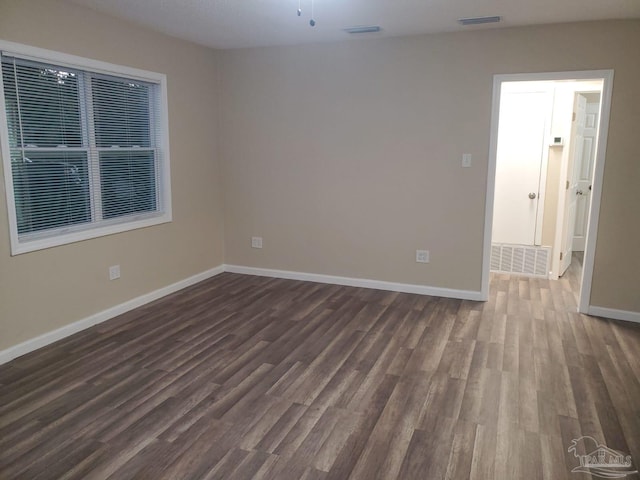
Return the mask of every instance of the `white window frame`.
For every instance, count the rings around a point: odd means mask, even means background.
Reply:
[[[20,58],[72,68],[142,81],[159,85],[159,100],[160,116],[156,120],[160,134],[159,142],[162,153],[157,164],[158,177],[157,184],[159,211],[152,215],[144,214],[142,218],[132,217],[105,222],[99,225],[75,225],[49,233],[29,235],[27,239],[20,239],[18,233],[7,120],[3,84],[0,78],[0,153],[2,160],[12,256],[99,237],[171,222],[172,218],[169,144],[167,80],[164,74],[118,65],[7,41],[0,40],[0,51]]]

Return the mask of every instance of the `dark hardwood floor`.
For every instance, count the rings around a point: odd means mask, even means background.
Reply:
[[[574,292],[577,266],[558,282],[495,274],[492,279],[490,302],[483,303],[230,274],[221,275],[0,366],[0,477],[4,479],[103,478],[174,479],[300,479],[588,479],[591,475],[571,472],[580,462],[567,448],[583,434],[633,457],[636,467],[640,462],[640,326],[577,314]]]

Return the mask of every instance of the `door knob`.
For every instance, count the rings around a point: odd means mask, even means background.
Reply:
[[[528,194],[528,197],[531,199],[535,199],[536,197],[536,193],[532,192]]]
[[[584,195],[584,194],[582,190],[577,190],[576,193],[576,195]]]

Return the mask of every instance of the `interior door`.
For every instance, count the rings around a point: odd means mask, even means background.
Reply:
[[[580,161],[584,153],[584,134],[586,123],[586,105],[587,101],[585,96],[578,93],[575,96],[574,114],[575,114],[571,143],[572,153],[568,167],[565,194],[565,212],[563,224],[560,265],[559,276],[563,275],[571,263],[573,244],[573,236],[575,227],[577,208],[577,198],[580,194],[578,186],[579,173],[578,168],[574,168]]]
[[[588,221],[592,182],[596,148],[600,103],[586,103],[586,112],[584,132],[583,134],[584,140],[582,155],[579,159],[575,167],[578,171],[578,182],[576,214],[576,220],[572,247],[574,251],[584,251]]]
[[[497,243],[528,245],[540,244],[535,233],[541,234],[537,213],[542,213],[543,204],[540,200],[540,188],[541,168],[544,151],[546,125],[550,110],[550,97],[548,91],[525,92],[515,92],[503,91],[500,105],[497,153],[495,197],[492,242]]]

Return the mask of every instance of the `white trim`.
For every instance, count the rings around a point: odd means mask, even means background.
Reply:
[[[438,287],[382,281],[368,279],[337,276],[302,272],[280,270],[233,265],[225,265],[225,272],[304,281],[383,290],[406,293],[452,298],[468,300],[481,301],[481,292],[477,291],[453,289]]]
[[[102,311],[80,320],[8,348],[0,352],[0,365],[11,360],[81,331],[168,295],[225,272],[224,265],[219,266],[148,293]]]
[[[54,62],[59,65],[77,69],[88,69],[95,72],[110,75],[116,73],[124,75],[132,79],[143,81],[154,81],[159,84],[166,76],[163,74],[131,67],[119,65],[78,56],[9,41],[0,40],[0,51],[5,54],[18,58],[40,62],[46,61],[50,62]]]
[[[382,281],[279,270],[232,265],[221,265],[219,266],[130,300],[92,315],[88,317],[0,351],[0,365],[40,348],[139,307],[205,280],[225,272],[314,282],[408,293],[469,300],[480,301],[481,297],[480,292]]]
[[[603,307],[595,306],[589,306],[587,313],[589,315],[601,317],[618,320],[628,321],[633,322],[640,323],[640,312],[627,311]]]
[[[487,185],[485,203],[485,213],[481,295],[483,301],[489,299],[489,278],[492,228],[494,204],[498,127],[501,86],[503,82],[524,81],[572,80],[603,79],[599,140],[596,155],[592,196],[585,249],[579,306],[579,312],[586,313],[589,309],[599,215],[609,121],[614,71],[610,70],[554,72],[520,74],[494,74],[491,118],[490,145],[487,175]]]
[[[242,266],[234,265],[221,265],[130,300],[92,315],[88,317],[0,351],[0,365],[74,334],[183,289],[218,275],[224,272],[287,279],[374,289],[398,292],[477,301],[483,300],[482,292],[416,285],[356,278]],[[590,306],[587,314],[601,317],[640,323],[640,312],[626,311],[594,306]]]
[[[164,215],[167,222],[172,222],[172,204],[171,181],[170,150],[169,135],[170,137],[169,126],[168,93],[167,79],[166,75],[162,74],[160,80],[159,118],[156,121],[160,127],[161,135],[161,145],[159,151],[161,156],[160,160],[162,168],[160,169],[158,183],[162,185],[160,200],[163,207]]]
[[[165,74],[109,63],[8,41],[0,40],[0,51],[5,54],[34,61],[51,63],[76,69],[96,73],[121,76],[158,85],[158,97],[159,116],[157,122],[161,137],[159,152],[160,158],[156,160],[156,166],[159,170],[157,176],[157,186],[161,211],[118,219],[113,222],[91,222],[81,225],[69,226],[48,236],[46,234],[40,237],[36,234],[34,239],[20,239],[18,234],[10,151],[4,99],[3,83],[0,79],[0,156],[2,157],[11,249],[12,256],[48,248],[165,223],[172,222],[172,208],[171,189],[167,78]]]
[[[585,240],[585,245],[580,297],[578,307],[580,312],[586,312],[591,308],[590,304],[593,270],[594,272],[595,255],[603,179],[607,145],[614,74],[613,70],[605,70],[603,74],[603,89],[601,95],[600,117],[598,129],[598,136],[591,196],[591,203]]]
[[[14,235],[12,235],[12,256],[71,243],[114,234],[132,230],[171,222],[171,214],[166,213],[135,221],[120,221],[113,225],[108,225],[99,227],[95,227],[65,234],[59,234],[54,236],[31,240],[24,240],[21,242],[16,238],[15,244],[13,243]],[[11,209],[15,212],[15,208]]]
[[[482,275],[481,282],[481,299],[486,302],[489,298],[490,263],[491,255],[492,232],[495,190],[497,158],[497,144],[501,93],[502,77],[494,74],[493,85],[490,133],[489,157],[487,172],[487,183],[485,203],[485,219],[484,224],[483,247]]]

